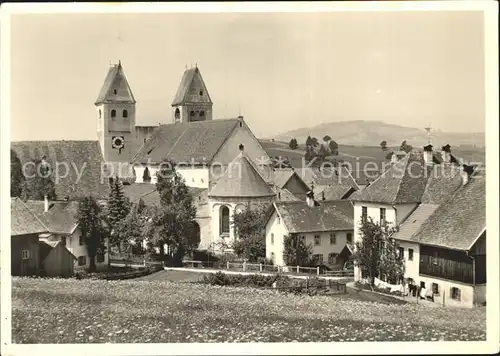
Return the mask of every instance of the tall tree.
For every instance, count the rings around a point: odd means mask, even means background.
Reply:
[[[307,146],[306,149],[306,151],[304,157],[306,162],[310,162],[312,159],[316,158],[317,155],[313,148],[311,146]]]
[[[121,222],[126,218],[130,211],[130,202],[123,192],[123,186],[119,178],[116,176],[111,181],[109,198],[107,204],[107,216],[108,220],[111,225],[111,243],[119,248],[121,252],[121,244],[126,241],[125,237],[120,235],[118,227]]]
[[[320,163],[324,162],[326,155],[327,157],[327,152],[324,146],[325,145],[320,145],[320,147],[317,156]]]
[[[375,284],[375,279],[383,275],[389,275],[398,278],[403,276],[396,276],[396,271],[404,271],[404,261],[400,259],[394,259],[393,256],[397,248],[394,241],[389,237],[396,231],[387,224],[381,224],[374,222],[372,218],[368,217],[361,222],[360,229],[361,240],[355,243],[355,251],[352,257],[355,262],[360,268],[363,276],[369,277],[370,284],[373,288]],[[395,266],[391,266],[391,263],[398,264]]]
[[[24,177],[22,169],[22,165],[20,160],[15,151],[11,149],[10,152],[11,181],[10,193],[11,197],[21,197],[25,178]]]
[[[312,137],[311,140],[311,146],[313,147],[317,147],[319,144],[319,142],[317,138],[316,137]]]
[[[235,213],[233,217],[232,224],[234,228],[236,239],[233,245],[235,253],[239,256],[247,259],[251,262],[256,262],[261,257],[265,257],[266,246],[265,239],[265,222],[269,206],[262,206],[257,208],[248,208]]]
[[[380,144],[380,146],[382,151],[386,151],[387,149],[387,141],[383,140]]]
[[[292,138],[289,143],[289,147],[294,150],[298,148],[298,143],[296,139],[294,138]]]
[[[328,144],[330,150],[333,156],[334,155],[338,155],[338,145],[334,140],[330,140]]]
[[[312,145],[312,140],[311,136],[308,136],[306,140],[306,144],[305,142],[306,147],[311,147]]]
[[[138,202],[133,204],[127,216],[123,220],[119,222],[115,228],[118,234],[126,244],[126,248],[130,253],[131,248],[142,253],[143,251],[143,241],[145,241],[147,236],[146,233],[145,234],[151,213],[150,208],[145,205],[143,200],[141,198]]]
[[[165,251],[163,247],[165,243],[172,249],[173,253],[172,257],[175,264],[180,265],[183,257],[186,253],[190,253],[198,247],[200,241],[199,226],[195,221],[196,213],[196,208],[189,190],[183,178],[176,171],[173,162],[165,161],[157,175],[157,181],[156,186],[160,196],[160,205],[153,214],[150,228],[155,246],[159,247],[161,256],[164,256]]]
[[[327,143],[331,140],[331,137],[329,135],[325,135],[323,138],[323,141]]]
[[[53,172],[50,164],[43,156],[42,160],[37,159],[31,160],[24,166],[24,178],[25,176],[22,192],[22,196],[24,200],[44,200],[45,195],[49,200],[55,200],[56,198],[55,185],[53,179]]]
[[[96,270],[95,259],[96,256],[99,251],[104,252],[106,248],[105,243],[105,239],[108,235],[108,231],[104,228],[102,220],[102,212],[98,203],[94,197],[90,196],[82,199],[79,203],[77,214],[77,219],[87,251],[89,258],[89,272],[93,272]]]
[[[407,153],[409,153],[412,149],[413,147],[411,145],[407,144],[407,141],[405,140],[401,142],[400,150],[405,151]]]
[[[305,267],[311,265],[312,261],[312,245],[310,244],[306,245],[305,241],[301,238],[296,235],[287,235],[284,239],[284,246],[283,255],[285,263],[289,266],[303,266]]]

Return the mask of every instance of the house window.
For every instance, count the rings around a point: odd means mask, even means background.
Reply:
[[[200,90],[199,93],[200,96],[204,95],[203,94],[203,90]]]
[[[79,236],[79,244],[80,246],[84,245],[84,237],[83,236]]]
[[[454,300],[460,301],[461,299],[461,291],[460,289],[456,287],[452,287],[451,290],[451,298]]]
[[[78,266],[85,266],[86,264],[86,256],[79,256],[78,259]]]
[[[114,94],[116,95],[117,94],[117,90],[115,88],[114,90]]]
[[[413,249],[408,249],[408,259],[409,261],[413,261],[414,251]]]
[[[336,243],[336,237],[335,233],[331,233],[330,236],[330,244],[335,245]]]
[[[433,294],[438,295],[440,294],[439,287],[440,286],[436,283],[432,283],[432,290]]]
[[[404,257],[404,249],[403,247],[399,247],[398,250],[398,257],[401,259],[405,258]]]
[[[425,288],[425,282],[423,281],[420,282],[420,287],[423,288]]]
[[[330,253],[328,256],[328,263],[332,265],[336,264],[336,259],[338,255],[338,253]]]
[[[181,119],[180,118],[180,112],[179,108],[176,108],[174,115],[174,118],[177,120]]]
[[[190,117],[194,117],[195,116],[195,112],[194,111],[190,111]]]
[[[28,250],[22,250],[21,253],[21,259],[24,260],[29,259],[30,253],[30,251]]]
[[[151,175],[150,175],[148,167],[145,167],[143,174],[143,182],[151,182]]]
[[[312,256],[313,260],[315,264],[322,264],[323,262],[323,255],[321,254],[316,254]]]
[[[102,263],[106,260],[105,259],[104,253],[100,252],[96,254],[96,262],[98,263]]]
[[[226,206],[222,206],[220,209],[220,235],[229,233],[229,227],[230,223],[229,218],[229,208]]]
[[[271,252],[271,260],[274,264],[275,262],[275,253],[273,252]]]
[[[116,110],[114,109],[112,110],[111,111],[111,117],[114,118],[116,117]]]
[[[274,233],[271,233],[271,243],[273,246],[274,242]]]
[[[199,116],[202,117],[206,116],[205,115],[205,112],[204,111],[200,111],[200,112]]]
[[[346,236],[347,243],[352,243],[352,233],[348,232],[350,233],[347,233],[347,238]]]
[[[314,235],[314,244],[317,245],[321,245],[321,239],[320,235]]]
[[[122,115],[125,119],[126,118],[128,117],[128,111],[127,110],[123,110]]]
[[[66,246],[66,238],[65,236],[61,236],[60,238],[60,242],[61,242],[63,246]]]
[[[367,208],[366,206],[362,206],[362,219],[364,222],[367,218]]]
[[[385,224],[386,220],[386,208],[380,208],[380,224]]]

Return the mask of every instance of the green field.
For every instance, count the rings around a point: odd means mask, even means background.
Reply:
[[[286,295],[272,290],[212,286],[180,282],[194,279],[193,275],[181,275],[178,282],[168,282],[168,273],[162,273],[156,280],[126,281],[72,280],[14,278],[12,286],[12,331],[14,343],[66,343],[223,342],[352,341],[485,340],[485,308],[460,310],[444,308],[430,308],[412,303],[382,303],[365,301],[350,295],[339,297]]]

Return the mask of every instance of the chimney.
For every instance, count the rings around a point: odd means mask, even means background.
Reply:
[[[448,164],[451,162],[451,148],[449,144],[446,145],[442,147],[441,155],[443,163]]]
[[[306,196],[306,202],[309,207],[314,207],[315,205],[314,197],[314,193],[311,191],[309,191]]]
[[[432,147],[434,147],[430,144],[426,145],[428,146],[424,146],[424,160],[425,164],[429,166],[433,164],[433,154]]]
[[[44,212],[48,212],[49,208],[49,203],[48,196],[46,195],[44,195]]]

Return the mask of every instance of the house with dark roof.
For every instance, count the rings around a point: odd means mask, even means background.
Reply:
[[[41,275],[48,277],[70,277],[74,275],[74,264],[76,257],[65,247],[61,241],[50,241],[46,239],[41,239],[39,242],[39,247],[41,266],[40,265]]]
[[[341,201],[315,201],[311,193],[306,201],[275,202],[266,224],[266,257],[276,265],[285,266],[286,262],[283,255],[285,237],[291,236],[312,245],[313,259],[317,265],[342,266],[345,261],[341,261],[337,258],[343,250],[347,243],[351,243],[353,235],[353,211],[351,203],[345,200]]]
[[[47,227],[35,216],[21,199],[17,198],[11,198],[11,274],[14,276],[23,276],[40,275],[39,241],[39,235],[48,232]]]
[[[290,168],[275,168],[273,171],[273,176],[274,186],[278,189],[283,189],[289,192],[301,200],[305,200],[307,192],[311,190],[311,189],[294,169]]]
[[[74,270],[79,271],[89,267],[90,261],[85,243],[77,221],[78,201],[57,201],[51,202],[47,201],[27,201],[25,204],[32,214],[36,216],[37,220],[41,221],[46,228],[46,233],[43,237],[43,242],[50,243],[60,242],[75,258],[71,260],[74,265]],[[100,253],[96,256],[96,266],[98,270],[103,270],[108,267],[109,255],[107,250]],[[61,258],[61,261],[65,263],[68,259],[60,254],[60,252],[56,251],[57,257],[53,258]]]
[[[92,195],[98,198],[107,198],[109,195],[109,187],[108,174],[106,170],[105,164],[98,141],[16,141],[11,143],[11,148],[17,155],[22,165],[28,165],[36,161],[44,161],[50,166],[55,187],[56,200],[73,200]]]
[[[399,230],[393,236],[399,244],[401,253],[405,260],[406,270],[406,277],[427,290],[433,297],[434,302],[447,305],[471,307],[486,302],[486,201],[485,180],[481,172],[473,172],[469,175],[458,174],[462,184],[457,188],[448,188],[448,194],[440,194],[433,200],[431,196],[436,189],[430,187],[424,202],[399,226]],[[448,187],[453,187],[448,178]]]

